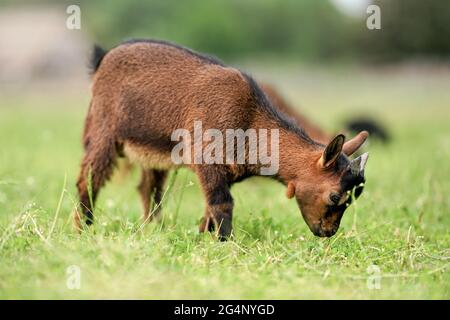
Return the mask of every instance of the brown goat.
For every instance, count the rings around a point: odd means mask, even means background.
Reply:
[[[260,175],[264,166],[260,160],[256,163],[249,161],[251,154],[248,140],[244,140],[246,151],[244,162],[215,164],[193,163],[176,164],[171,156],[177,144],[173,140],[173,133],[180,128],[195,133],[195,122],[201,121],[203,130],[213,129],[222,132],[232,129],[245,131],[249,129],[264,130],[274,136],[271,130],[276,130],[279,136],[279,168],[271,177],[287,185],[287,198],[295,196],[304,218],[311,231],[317,236],[332,236],[337,230],[344,211],[350,203],[349,191],[355,189],[355,197],[361,193],[367,154],[351,161],[347,158],[358,149],[369,135],[364,131],[346,143],[344,135],[338,135],[326,146],[313,140],[292,120],[273,106],[262,90],[250,76],[215,59],[167,42],[148,40],[138,40],[123,43],[111,50],[96,63],[92,89],[93,95],[86,120],[83,138],[85,152],[77,185],[80,199],[80,208],[88,224],[93,223],[93,206],[98,193],[111,174],[118,156],[125,156],[143,166],[143,174],[139,189],[144,204],[145,220],[149,220],[149,201],[153,190],[157,191],[154,196],[156,204],[161,201],[161,191],[168,170],[184,164],[197,174],[207,201],[205,217],[200,227],[200,231],[217,229],[220,240],[231,236],[233,203],[230,189],[232,184],[251,176]],[[81,215],[77,209],[74,216],[77,228],[81,229]],[[190,142],[195,151],[197,140]],[[270,145],[269,152],[274,153],[274,146]]]

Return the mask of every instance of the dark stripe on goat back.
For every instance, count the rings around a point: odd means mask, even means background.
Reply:
[[[173,43],[169,41],[153,39],[132,39],[122,42],[121,44],[147,43],[154,44],[158,44],[167,46],[175,48],[195,57],[205,63],[210,64],[219,65],[225,67],[227,66],[219,59],[213,56],[197,52],[186,47]]]
[[[297,124],[294,119],[283,113],[271,103],[264,92],[253,78],[249,75],[241,71],[242,74],[246,80],[250,87],[251,93],[258,105],[262,109],[283,128],[287,130],[295,133],[301,138],[310,144],[318,146],[323,146],[310,138],[304,129]]]

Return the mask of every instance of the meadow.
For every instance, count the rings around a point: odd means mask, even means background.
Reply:
[[[81,133],[90,95],[87,88],[27,90],[3,93],[0,99],[0,299],[106,299],[110,298],[141,299],[450,299],[450,182],[450,72],[370,70],[284,70],[261,68],[255,74],[276,84],[294,105],[330,132],[337,131],[344,120],[360,114],[372,115],[384,123],[392,135],[392,141],[385,145],[372,140],[366,148],[371,153],[366,169],[366,188],[359,200],[346,211],[337,235],[328,239],[314,237],[303,220],[295,202],[285,197],[285,187],[269,179],[253,178],[236,185],[232,190],[235,201],[234,222],[235,238],[227,242],[218,242],[213,234],[198,234],[197,228],[204,209],[203,197],[195,176],[184,168],[171,176],[164,198],[162,222],[142,226],[140,202],[136,191],[139,175],[137,170],[128,175],[117,173],[99,196],[95,226],[80,235],[73,231],[70,214],[76,203],[75,183],[81,156]],[[80,269],[80,288],[67,285],[72,265]]]

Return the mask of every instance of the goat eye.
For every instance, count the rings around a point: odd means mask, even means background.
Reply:
[[[340,200],[340,196],[338,194],[334,193],[330,195],[330,199],[333,204],[338,204]]]

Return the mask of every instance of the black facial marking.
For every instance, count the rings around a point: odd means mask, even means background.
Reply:
[[[360,173],[356,175],[352,174],[348,167],[350,161],[347,156],[341,155],[337,160],[334,169],[335,173],[341,172],[340,188],[342,193],[346,193],[354,190],[354,198],[357,199],[361,194],[364,188],[365,179],[364,174],[360,172]],[[344,204],[338,205],[329,206],[330,210],[335,211],[344,211],[352,202],[352,198],[350,195]]]
[[[358,188],[361,184],[365,182],[365,178],[361,174],[355,175],[348,171],[349,172],[344,172],[343,176],[342,174],[340,185],[341,185],[341,189],[343,192],[350,191],[354,188],[356,187]]]

